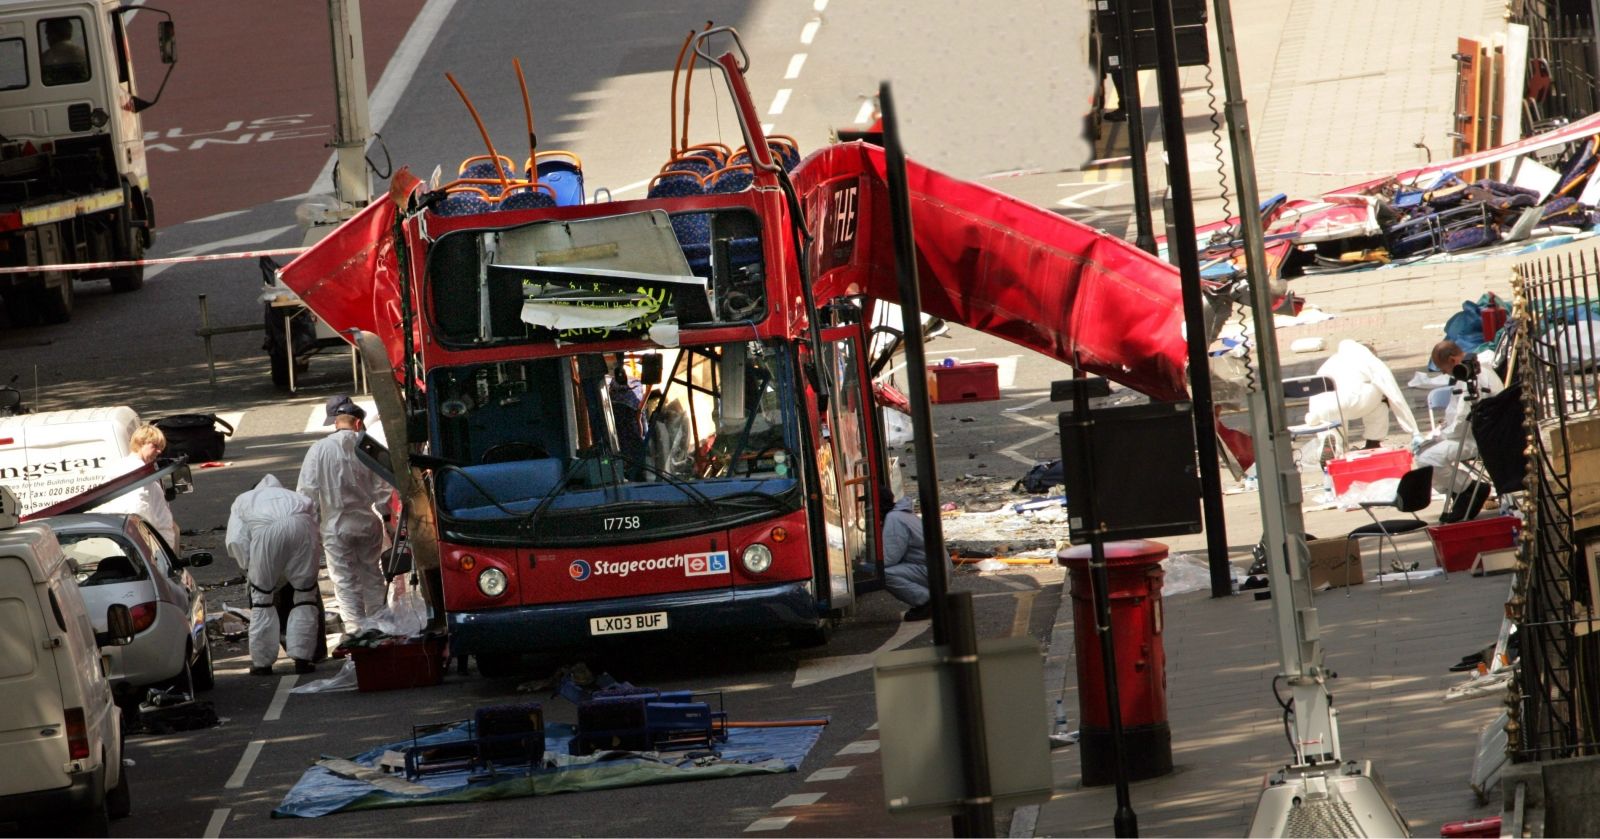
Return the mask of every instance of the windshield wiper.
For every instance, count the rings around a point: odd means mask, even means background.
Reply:
[[[704,507],[710,513],[714,515],[719,511],[715,502],[690,484],[647,462],[635,460],[623,454],[615,453],[611,456],[616,457],[627,465],[638,467],[658,477],[678,489]]]
[[[577,457],[561,479],[536,507],[525,516],[520,528],[531,531],[556,498],[563,492],[585,462],[604,458],[614,458],[628,465],[638,467],[660,477],[714,516],[720,512],[717,503],[691,485],[650,464],[634,460],[617,452],[606,452]],[[614,483],[607,486],[619,486]]]

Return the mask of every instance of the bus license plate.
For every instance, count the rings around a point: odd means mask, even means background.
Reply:
[[[591,635],[600,635],[647,631],[664,630],[668,627],[667,612],[638,613],[637,614],[590,618]]]

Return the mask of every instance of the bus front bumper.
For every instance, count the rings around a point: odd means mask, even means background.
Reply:
[[[628,642],[686,635],[723,635],[737,638],[752,632],[805,630],[819,624],[817,606],[806,580],[768,585],[567,603],[544,604],[475,611],[453,612],[447,616],[452,654],[499,654],[533,652],[555,648],[584,647],[600,642]],[[598,634],[591,633],[591,620],[650,614],[666,612],[665,627],[657,630]]]

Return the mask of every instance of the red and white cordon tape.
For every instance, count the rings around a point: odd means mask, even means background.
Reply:
[[[219,254],[204,254],[189,256],[81,263],[0,267],[0,275],[26,273],[37,273],[49,271],[85,271],[160,265],[168,265],[277,256],[297,255],[306,251],[305,246]]]

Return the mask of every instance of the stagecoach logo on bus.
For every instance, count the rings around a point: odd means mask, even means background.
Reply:
[[[619,561],[598,561],[574,560],[569,566],[569,576],[580,582],[595,576],[604,575],[626,577],[636,572],[682,569],[685,576],[704,576],[730,573],[730,559],[727,551],[683,554],[651,559]]]

